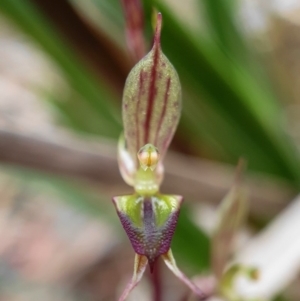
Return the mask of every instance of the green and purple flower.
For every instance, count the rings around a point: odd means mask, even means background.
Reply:
[[[123,94],[123,102],[122,106],[124,133],[120,138],[119,145],[119,168],[125,182],[134,188],[135,194],[115,197],[113,199],[119,218],[136,254],[133,277],[125,289],[119,301],[125,300],[129,293],[139,282],[148,264],[152,272],[156,261],[160,256],[174,274],[182,281],[203,301],[207,296],[178,269],[170,248],[172,239],[176,226],[183,197],[176,195],[162,195],[159,190],[163,177],[163,160],[178,124],[181,112],[181,87],[178,75],[175,69],[161,50],[160,38],[162,25],[162,15],[158,12],[153,46],[150,52],[141,59],[133,68],[127,78]],[[127,28],[127,41],[134,52],[132,56],[139,57],[143,42],[139,36],[138,23],[128,21]],[[126,12],[126,7],[138,13],[139,7],[135,0],[123,2]]]

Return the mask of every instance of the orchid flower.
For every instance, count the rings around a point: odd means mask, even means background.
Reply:
[[[162,24],[162,15],[158,13],[153,47],[149,53],[134,66],[127,78],[123,94],[122,113],[123,117],[124,131],[119,143],[119,168],[125,182],[134,188],[134,193],[130,195],[114,197],[113,200],[117,213],[135,252],[134,272],[131,280],[118,301],[124,301],[129,293],[139,283],[148,264],[152,272],[156,261],[160,256],[172,272],[184,283],[202,300],[206,299],[206,295],[178,269],[170,247],[177,222],[182,201],[182,196],[161,194],[159,189],[163,178],[163,160],[176,129],[181,113],[181,87],[178,74],[161,49],[160,39]]]

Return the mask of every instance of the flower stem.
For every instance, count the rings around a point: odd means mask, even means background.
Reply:
[[[154,272],[150,275],[153,287],[153,300],[156,301],[162,301],[162,286],[161,267],[161,261],[159,260],[156,261],[153,271]]]

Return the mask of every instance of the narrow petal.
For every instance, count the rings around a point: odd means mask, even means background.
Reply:
[[[221,203],[219,210],[219,220],[212,238],[212,266],[214,274],[219,280],[221,278],[225,268],[226,263],[227,263],[232,252],[234,235],[236,235],[237,231],[241,226],[246,217],[248,208],[246,195],[241,183],[241,176],[243,168],[243,163],[241,160],[237,169],[235,182],[233,186]]]
[[[132,278],[128,284],[127,285],[121,296],[118,300],[119,301],[124,301],[127,297],[129,294],[140,281],[146,269],[148,261],[147,257],[140,255],[136,254],[135,257],[134,266],[134,270]]]
[[[126,144],[125,139],[123,134],[121,134],[119,138],[118,145],[118,162],[119,170],[123,179],[128,185],[133,186],[134,186],[136,170],[136,161],[129,152],[127,148],[126,149]]]
[[[152,50],[133,68],[127,78],[123,94],[123,104],[122,109],[125,139],[128,152],[131,156],[137,170],[138,164],[136,155],[140,148],[146,144],[151,143],[157,148],[162,158],[163,158],[171,141],[180,118],[181,110],[181,88],[179,78],[176,71],[173,66],[162,52],[160,44],[160,36],[162,21],[162,16],[158,13],[156,31]],[[157,171],[162,170],[158,165]]]
[[[175,275],[177,277],[186,285],[192,290],[194,294],[198,296],[200,299],[201,300],[205,300],[209,297],[203,292],[178,268],[174,257],[173,256],[171,249],[166,253],[164,255],[163,253],[162,257],[168,267]]]
[[[126,39],[128,48],[132,57],[135,62],[139,61],[142,57],[146,55],[146,51],[145,42],[143,34],[144,24],[144,16],[142,6],[140,0],[122,0],[123,9],[125,14],[126,28]]]

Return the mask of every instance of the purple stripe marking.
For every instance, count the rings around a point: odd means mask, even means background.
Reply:
[[[158,146],[157,141],[158,141],[159,131],[161,129],[162,123],[164,119],[166,112],[167,105],[169,97],[169,93],[171,82],[170,76],[169,78],[168,76],[166,83],[166,89],[164,97],[164,102],[163,107],[158,124],[158,126],[156,134],[155,141],[154,145]]]
[[[155,88],[157,73],[157,67],[159,60],[159,45],[155,43],[154,48],[154,56],[153,65],[151,70],[150,79],[149,94],[148,101],[148,105],[146,114],[146,118],[144,127],[145,133],[144,140],[144,144],[150,143],[149,142],[149,138],[150,122],[153,108],[154,100],[156,93],[156,86]]]

